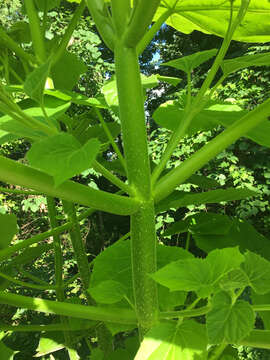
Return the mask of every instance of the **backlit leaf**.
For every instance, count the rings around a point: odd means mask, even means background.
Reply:
[[[175,6],[175,11],[168,19],[166,23],[181,32],[186,33],[190,33],[195,30],[197,30],[205,33],[209,33],[224,37],[228,26],[230,16],[231,0],[196,0],[196,2],[189,0],[178,1],[175,5],[175,0],[165,0],[159,8],[155,16],[155,21],[166,11],[168,6],[171,10]],[[248,10],[242,23],[236,30],[233,37],[234,40],[250,42],[266,42],[270,41],[270,25],[268,20],[270,13],[270,2],[267,0],[251,0],[249,5]],[[242,0],[236,0],[233,2],[234,16],[236,16]],[[258,23],[258,12],[260,15],[260,20]]]
[[[107,280],[100,283],[96,286],[88,289],[89,292],[96,302],[106,304],[112,304],[118,302],[122,300],[126,293],[124,286],[120,283],[116,281],[111,280]]]
[[[240,57],[235,58],[226,60],[224,60],[221,66],[223,72],[226,76],[233,72],[237,71],[241,69],[250,67],[251,66],[269,66],[270,64],[270,53],[268,52],[269,53],[255,54],[251,54]]]
[[[200,52],[195,53],[178,59],[169,61],[170,62],[162,63],[161,65],[173,67],[179,70],[181,70],[187,73],[190,73],[191,71],[210,59],[216,55],[218,51],[217,49],[211,49],[213,50],[208,50]]]
[[[92,164],[96,157],[99,151],[100,145],[99,141],[95,139],[92,139],[82,146],[72,135],[65,133],[60,133],[54,136],[46,138],[33,144],[27,155],[28,160],[32,166],[41,170],[53,176],[56,187],[66,180],[74,176],[79,174],[85,170],[91,168]]]
[[[249,280],[247,276],[243,270],[239,269],[235,269],[223,276],[219,283],[219,285],[223,290],[228,291],[233,291],[236,289],[240,289],[244,288],[249,285]]]
[[[207,357],[207,353],[206,349],[207,345],[207,340],[205,326],[192,320],[188,320],[178,324],[177,322],[171,321],[161,323],[153,328],[146,334],[137,354],[134,360],[174,360],[178,359],[185,360],[205,360]]]
[[[212,309],[206,316],[206,321],[208,337],[211,344],[218,344],[224,341],[230,343],[236,343],[248,335],[253,328],[255,319],[255,314],[251,306],[247,302],[240,300],[233,303],[228,293],[222,291],[216,294],[215,294],[212,300]]]
[[[48,76],[50,69],[50,61],[47,61],[47,62],[41,65],[28,75],[24,84],[24,90],[27,95],[31,98],[39,103],[41,103],[42,102],[43,94],[45,87],[46,80]]]
[[[162,268],[150,276],[160,284],[167,287],[172,291],[180,290],[185,291],[196,291],[199,297],[206,297],[213,293],[215,288],[215,284],[227,273],[234,269],[239,267],[244,260],[244,258],[237,248],[227,248],[220,250],[215,250],[210,253],[206,259],[201,259],[197,258],[177,261],[171,263]]]

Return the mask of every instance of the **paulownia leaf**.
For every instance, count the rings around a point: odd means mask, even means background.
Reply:
[[[24,21],[18,21],[12,25],[8,31],[8,35],[17,42],[20,43],[30,43],[31,41],[31,35],[30,30],[29,23],[28,23]]]
[[[221,67],[225,76],[229,75],[229,74],[244,68],[247,68],[251,66],[269,66],[270,64],[270,54],[268,51],[267,53],[246,55],[244,56],[226,60],[224,60],[221,66]]]
[[[134,360],[174,360],[178,359],[185,360],[205,360],[207,357],[207,353],[206,349],[207,345],[207,340],[205,326],[192,320],[184,321],[178,325],[177,322],[171,321],[161,323],[150,330],[146,335]]]
[[[230,343],[236,343],[248,335],[253,328],[255,319],[255,314],[251,306],[247,302],[239,300],[233,303],[228,293],[222,291],[216,294],[215,294],[212,300],[212,309],[206,316],[206,323],[208,336],[210,344],[218,344],[224,341]]]
[[[83,171],[90,168],[99,151],[100,145],[99,141],[96,139],[92,139],[82,146],[72,135],[65,133],[60,133],[54,136],[46,138],[33,144],[27,154],[27,158],[32,166],[46,172],[54,177],[55,186],[59,185],[66,180],[74,176],[79,174]]]
[[[92,138],[96,138],[103,144],[108,142],[109,141],[107,136],[101,124],[95,124],[97,125],[90,126],[82,133],[78,136],[79,141],[83,144],[88,140]],[[113,138],[116,138],[120,133],[121,129],[120,125],[115,122],[110,122],[106,124]]]
[[[190,183],[198,186],[203,189],[207,189],[207,190],[212,188],[219,187],[220,185],[216,180],[209,178],[206,176],[194,174],[195,175],[190,176],[185,182],[186,183]]]
[[[220,250],[215,250],[209,253],[206,259],[201,259],[197,258],[184,260],[179,260],[171,263],[162,268],[150,276],[160,284],[167,287],[172,291],[180,290],[183,291],[195,291],[199,297],[206,297],[214,292],[216,283],[226,274],[232,270],[239,267],[244,260],[243,255],[239,252],[238,248],[227,248]]]
[[[219,286],[225,291],[233,291],[237,289],[242,289],[249,285],[249,280],[247,276],[243,270],[239,269],[235,269],[223,276],[219,283]]]
[[[48,11],[54,8],[59,6],[60,4],[60,0],[35,0],[35,3],[39,11],[44,11],[45,6],[46,4],[46,10]]]
[[[190,73],[191,71],[210,59],[216,55],[218,51],[217,49],[210,49],[212,50],[201,51],[203,52],[198,52],[188,56],[183,57],[164,63],[161,64],[161,65],[173,67],[179,70],[181,70],[187,73]]]
[[[166,0],[166,2],[162,2],[155,16],[156,21],[168,8],[175,9],[174,13],[169,17],[166,23],[181,32],[186,33],[190,33],[195,30],[197,30],[205,33],[209,33],[224,37],[228,26],[230,16],[231,0],[196,0],[196,3],[192,0],[183,0],[176,3],[175,0]],[[246,15],[240,27],[239,25],[233,36],[234,40],[250,42],[266,42],[270,41],[270,25],[268,20],[270,13],[270,2],[267,0],[251,0]],[[233,0],[234,17],[235,17],[239,9],[242,0]],[[258,23],[258,14],[260,14],[260,20]]]
[[[46,80],[48,76],[50,69],[50,61],[48,61],[38,67],[32,72],[28,75],[24,84],[24,90],[27,95],[31,98],[39,103],[41,103],[43,98],[43,95],[45,87]]]
[[[124,286],[120,283],[116,281],[110,280],[106,280],[108,281],[103,281],[98,284],[97,286],[89,288],[88,290],[91,295],[97,303],[106,304],[113,304],[118,302],[121,301],[126,294],[126,290]]]
[[[0,230],[1,228],[0,237],[0,249],[3,249],[9,246],[11,241],[17,232],[17,219],[15,215],[13,214],[0,214]]]
[[[249,281],[249,284],[257,294],[265,294],[270,292],[270,262],[258,255],[249,251],[247,251],[244,256],[245,256],[245,261],[242,265],[242,268],[248,277]]]
[[[65,347],[63,333],[59,332],[52,332],[48,333],[43,333],[41,337],[40,338],[39,344],[37,349],[38,353],[34,356],[40,357],[57,351],[64,348]]]
[[[32,246],[25,249],[21,254],[16,256],[17,257],[12,258],[12,265],[23,265],[33,261],[42,255],[43,253],[48,251],[52,249],[53,248],[53,244],[43,244],[36,246]]]
[[[162,82],[165,82],[171,85],[176,86],[181,82],[181,79],[179,78],[174,77],[162,76],[157,74],[157,76],[156,74],[158,80]]]
[[[214,235],[208,234],[204,235],[200,235],[196,233],[193,233],[193,237],[196,243],[196,245],[207,253],[214,249],[219,248],[239,246],[241,251],[249,250],[258,254],[269,260],[270,260],[270,244],[269,239],[265,238],[263,235],[259,234],[251,224],[244,220],[235,218],[232,218],[232,225],[230,228],[229,232],[222,235]]]
[[[83,62],[79,59],[78,59],[76,55],[65,51],[64,55],[60,59],[57,63],[52,66],[51,71],[52,78],[54,83],[54,87],[57,89],[70,90],[75,86],[79,79],[79,76],[87,71],[87,68]]]
[[[252,304],[261,305],[270,304],[270,293],[264,294],[265,295],[255,293],[252,289],[251,294]],[[264,329],[266,330],[270,330],[270,312],[268,311],[260,311],[262,312],[258,312],[258,313],[262,320],[264,325]]]
[[[209,203],[217,203],[225,201],[232,201],[244,199],[251,196],[256,196],[257,194],[256,192],[248,189],[239,189],[229,188],[225,190],[221,189],[200,193],[188,193],[179,191],[175,191],[170,195],[156,205],[156,211],[159,212],[167,211],[171,208],[177,209],[181,207],[186,207],[190,205],[197,205]]]

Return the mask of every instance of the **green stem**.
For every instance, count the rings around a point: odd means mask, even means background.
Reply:
[[[82,0],[74,13],[74,14],[70,22],[58,47],[56,52],[55,53],[52,57],[52,65],[56,63],[62,56],[67,47],[71,37],[75,29],[80,18],[83,13],[86,6],[85,2],[86,1]]]
[[[164,176],[157,184],[154,192],[155,196],[155,202],[158,202],[168,196],[178,186],[198,170],[204,166],[207,162],[213,158],[227,147],[236,141],[237,139],[246,134],[266,119],[270,114],[270,98],[233,124],[205,145],[188,159]]]
[[[228,345],[227,343],[223,343],[219,345],[215,348],[214,352],[209,359],[210,360],[215,360],[219,359],[222,354],[223,353],[225,349]]]
[[[48,59],[47,58],[44,39],[42,30],[40,26],[40,21],[39,19],[37,10],[35,6],[34,0],[29,0],[25,1],[25,6],[26,10],[29,20],[30,31],[34,49],[36,57],[38,58],[40,62],[44,62]]]
[[[193,102],[191,107],[187,108],[183,116],[183,119],[176,130],[173,134],[161,158],[160,162],[154,170],[152,176],[152,185],[155,184],[177,146],[180,140],[185,134],[191,122],[194,118],[203,108],[208,98],[204,98],[206,93],[210,86],[225,56],[231,41],[233,35],[237,27],[241,22],[245,14],[250,0],[242,0],[241,6],[238,12],[236,19],[233,22],[232,17],[232,9],[230,20],[226,34],[221,47],[215,60],[205,80],[196,97]]]
[[[86,186],[70,181],[65,182],[56,188],[52,177],[42,172],[17,162],[0,156],[0,180],[7,183],[24,187],[27,187],[53,197],[59,198],[87,206],[90,206],[98,210],[101,210],[121,215],[127,215],[136,211],[139,205],[138,200],[105,192],[100,190],[96,190]]]
[[[70,316],[83,319],[124,324],[137,324],[136,314],[131,310],[120,308],[106,308],[102,307],[88,306],[73,304],[62,302],[58,302],[36,298],[28,297],[10,293],[0,291],[0,303],[32,310],[41,312],[45,313],[49,313],[59,315]]]
[[[58,301],[64,301],[65,295],[64,297],[63,282],[63,257],[62,253],[61,244],[60,234],[54,234],[53,236],[54,258],[55,280],[56,288],[56,297]],[[56,210],[55,202],[54,198],[51,197],[47,197],[47,202],[48,214],[52,230],[58,227],[57,215]]]
[[[96,107],[95,110],[95,111],[100,122],[109,140],[111,145],[118,157],[118,158],[122,165],[125,170],[127,169],[126,166],[126,162],[123,156],[115,142],[113,137],[109,129],[100,112]]]
[[[31,191],[15,189],[11,189],[3,187],[0,187],[0,191],[2,192],[14,194],[19,195],[36,195],[38,196],[43,194],[40,192],[35,191]]]
[[[146,33],[137,46],[136,51],[137,49],[137,54],[140,55],[146,48],[150,43],[156,34],[160,29],[162,25],[169,17],[173,13],[173,9],[169,9],[163,13],[158,19],[151,27]]]
[[[237,343],[237,345],[259,348],[264,349],[270,349],[270,343],[269,338],[270,340],[270,330],[253,330],[247,337]]]
[[[45,285],[47,286],[42,285],[32,284],[33,283],[24,282],[20,280],[14,278],[4,273],[0,272],[0,277],[1,277],[7,280],[20,286],[26,287],[39,290],[56,290],[56,286],[50,285]]]
[[[161,312],[159,316],[161,320],[162,319],[168,319],[179,318],[192,317],[201,316],[207,314],[211,309],[211,307],[210,306],[206,306],[204,307],[198,308],[190,310],[171,311],[169,312]]]
[[[0,331],[24,332],[42,332],[47,331],[45,332],[52,331],[74,331],[85,330],[89,329],[93,327],[93,321],[89,322],[85,321],[86,322],[80,322],[77,324],[73,324],[67,325],[60,323],[56,324],[42,325],[20,325],[14,326],[16,325],[10,325],[0,324]]]
[[[66,201],[63,201],[64,210],[67,216],[69,221],[72,222],[72,227],[69,231],[71,241],[77,264],[83,287],[83,290],[89,304],[93,304],[94,303],[87,290],[88,290],[90,281],[90,273],[88,260],[83,240],[81,236],[80,227],[78,221],[74,204],[70,203]]]
[[[139,43],[142,39],[147,31],[147,30],[153,19],[155,13],[160,3],[160,0],[151,0],[147,1],[142,1],[138,2],[136,6],[133,8],[133,12],[130,20],[123,37],[123,43],[126,47],[131,48],[136,48]]]
[[[130,195],[134,195],[133,189],[128,185],[126,184],[117,177],[104,167],[97,161],[95,160],[93,164],[93,168],[98,172],[101,174],[113,184],[117,186],[118,188],[123,190],[126,193]]]
[[[151,192],[150,171],[147,143],[147,136],[145,122],[144,105],[140,73],[137,55],[135,48],[125,48],[120,44],[115,50],[115,62],[120,114],[122,129],[125,156],[127,163],[127,172],[129,184],[133,187],[138,198],[141,202],[140,208],[131,218],[131,252],[135,306],[138,319],[141,336],[156,323],[157,319],[158,305],[157,290],[156,283],[147,275],[156,271],[156,245],[155,222],[155,215]]]
[[[112,20],[106,10],[106,6],[104,0],[86,0],[86,3],[93,18],[100,34],[102,37],[105,43],[111,50],[114,48],[115,38],[115,32],[113,27]]]
[[[20,274],[29,279],[39,284],[47,287],[48,286],[50,285],[45,281],[44,281],[41,279],[35,276],[27,271],[25,271],[21,266],[19,269],[18,267]]]

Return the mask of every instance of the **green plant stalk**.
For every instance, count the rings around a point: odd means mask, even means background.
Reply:
[[[0,157],[0,180],[7,183],[21,186],[41,192],[49,196],[56,197],[72,202],[92,207],[98,210],[101,210],[121,215],[128,215],[135,212],[139,206],[139,202],[135,199],[125,197],[108,193],[100,190],[96,190],[86,186],[70,181],[66,181],[58,187],[54,187],[54,182],[52,177],[40,171],[6,158],[4,157]]]
[[[24,332],[40,332],[47,331],[45,332],[52,331],[71,331],[86,330],[91,328],[94,326],[92,321],[90,322],[84,321],[86,322],[80,322],[76,324],[65,325],[61,323],[45,325],[19,325],[15,326],[2,324],[0,326],[0,331]]]
[[[57,46],[57,51],[53,54],[52,59],[52,65],[54,64],[60,59],[67,47],[71,37],[82,14],[86,6],[85,2],[86,1],[82,0],[76,9],[72,18],[70,22],[58,47]]]
[[[203,108],[208,98],[204,98],[206,93],[210,86],[225,56],[231,42],[231,40],[236,29],[243,19],[249,4],[249,0],[242,0],[241,6],[238,12],[236,19],[233,22],[232,15],[232,8],[231,11],[231,15],[229,24],[228,29],[217,56],[211,68],[196,97],[191,106],[191,99],[188,102],[188,106],[186,107],[186,111],[181,122],[176,130],[173,134],[163,154],[159,163],[154,170],[152,176],[152,185],[155,184],[177,146],[180,140],[185,134],[188,127],[193,119]],[[188,86],[190,89],[190,80],[188,77]],[[191,94],[190,93],[189,98],[191,98]]]
[[[156,283],[147,275],[156,271],[156,250],[155,217],[153,202],[151,193],[150,174],[150,168],[148,155],[143,96],[141,81],[136,48],[126,48],[120,44],[115,49],[115,62],[119,104],[125,156],[127,164],[127,171],[129,184],[134,188],[137,198],[141,201],[141,205],[139,209],[131,218],[131,252],[135,305],[141,336],[157,321],[158,303]]]
[[[56,289],[56,297],[58,301],[64,301],[65,295],[64,297],[63,282],[63,257],[62,253],[61,244],[60,234],[54,234],[53,236],[54,258],[55,280]],[[47,197],[47,201],[48,215],[50,222],[50,223],[52,230],[58,227],[57,215],[56,210],[55,202],[54,198],[50,197]]]
[[[41,279],[36,276],[35,276],[27,271],[26,271],[21,267],[23,266],[19,267],[18,268],[18,272],[19,270],[20,274],[29,279],[37,283],[45,286],[49,286],[49,284],[45,281]]]
[[[2,29],[0,29],[0,33],[1,43],[3,43],[9,49],[15,53],[18,57],[25,60],[26,62],[35,64],[36,62],[36,60],[34,56],[26,52]]]
[[[18,195],[36,195],[38,196],[43,194],[41,192],[33,191],[22,190],[16,189],[12,189],[1,187],[0,186],[0,191],[6,193],[4,192]]]
[[[252,330],[250,334],[245,338],[237,343],[237,345],[259,348],[264,349],[270,349],[270,343],[269,338],[270,340],[270,330]]]
[[[143,52],[150,43],[161,27],[162,25],[169,17],[173,12],[173,9],[169,9],[163,13],[158,19],[151,27],[146,33],[140,41],[136,48],[138,56],[139,55],[143,53]]]
[[[124,324],[137,324],[136,314],[131,310],[120,308],[107,308],[92,306],[87,306],[62,302],[58,302],[36,298],[28,297],[0,291],[0,303],[18,307],[37,311],[45,313],[49,313],[58,315],[71,316],[77,318],[91,320]]]
[[[47,58],[44,39],[42,30],[40,26],[40,21],[38,15],[37,9],[35,7],[34,0],[28,0],[26,1],[25,2],[25,6],[26,10],[29,20],[30,31],[34,49],[37,58],[40,62],[44,62],[48,59]]]
[[[56,286],[50,285],[49,284],[45,286],[46,285],[41,285],[33,284],[28,282],[24,282],[20,280],[14,278],[4,273],[0,272],[0,277],[1,277],[11,282],[23,287],[26,287],[39,290],[56,290]]]
[[[193,317],[205,315],[211,310],[211,307],[209,306],[204,306],[204,307],[188,310],[173,311],[167,312],[161,312],[159,316],[160,319],[169,319],[178,318]]]
[[[115,142],[108,127],[101,114],[99,110],[100,109],[95,108],[95,111],[100,122],[109,140],[111,145],[118,157],[118,158],[122,165],[125,170],[127,169],[126,164],[126,162],[123,156]]]
[[[130,1],[116,0],[111,0],[112,18],[112,19],[117,35],[120,36],[122,35],[127,25],[130,15],[131,9],[130,5]]]
[[[126,193],[130,195],[134,195],[133,189],[127,184],[126,184],[121,180],[104,167],[97,161],[95,160],[93,164],[93,166],[94,170],[95,170],[101,174],[113,184],[117,186],[118,188],[122,190]]]
[[[105,5],[104,0],[86,0],[86,3],[92,16],[94,20],[98,30],[104,41],[107,46],[112,50],[114,49],[115,36],[115,32],[113,26],[111,18],[110,18]]]
[[[82,283],[85,296],[86,296],[89,305],[94,304],[92,299],[87,291],[89,287],[90,279],[90,273],[88,260],[83,241],[81,235],[80,228],[76,214],[76,210],[74,204],[63,200],[64,213],[65,211],[69,221],[73,224],[69,232],[70,237],[78,268]]]
[[[148,1],[139,1],[135,6],[128,25],[125,32],[123,36],[123,43],[126,47],[131,48],[136,48],[139,43],[147,32],[148,28],[151,23],[155,13],[160,3],[160,0],[150,0]]]
[[[246,134],[266,119],[270,114],[270,98],[237,121],[205,145],[188,159],[164,176],[156,185],[154,192],[155,202],[158,202],[168,196],[179,185],[198,170],[203,167],[206,163],[217,155],[227,147],[236,141],[237,139]]]
[[[218,345],[215,349],[213,353],[210,357],[209,360],[215,360],[219,359],[222,354],[228,345],[227,343],[222,343]]]

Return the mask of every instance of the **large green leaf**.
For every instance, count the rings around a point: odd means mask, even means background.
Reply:
[[[60,0],[35,0],[35,3],[39,11],[43,11],[46,4],[46,9],[47,11],[59,6],[60,4]]]
[[[244,56],[226,60],[224,60],[221,66],[223,72],[226,76],[233,72],[237,71],[241,69],[250,67],[251,66],[269,66],[270,64],[270,53],[268,52],[269,53],[255,54],[246,55]]]
[[[43,95],[45,87],[46,80],[48,76],[50,69],[50,61],[48,61],[38,67],[32,72],[28,75],[24,84],[24,90],[27,95],[34,100],[35,100],[39,103],[41,103],[43,98]]]
[[[92,138],[96,138],[103,144],[109,142],[108,138],[101,124],[97,124],[95,125],[89,126],[85,131],[80,133],[78,137],[79,141],[83,144],[88,140]],[[120,134],[121,130],[121,129],[120,125],[115,122],[110,122],[106,124],[113,138],[115,138]]]
[[[197,258],[184,260],[179,260],[171,263],[162,268],[150,276],[160,284],[167,287],[172,291],[182,290],[183,291],[195,291],[199,297],[206,297],[215,291],[215,286],[221,278],[232,270],[239,267],[244,260],[243,255],[239,252],[238,248],[227,248],[220,250],[215,250],[209,253],[206,259]]]
[[[165,23],[184,33],[190,33],[195,30],[196,30],[206,33],[210,33],[224,37],[228,26],[230,16],[231,0],[196,0],[196,3],[192,0],[184,0],[176,2],[175,0],[167,0],[162,2],[155,16],[156,21],[169,7],[173,8],[175,4],[174,12]],[[248,10],[242,23],[236,30],[233,37],[234,40],[250,42],[266,42],[270,41],[270,26],[269,22],[270,8],[270,2],[267,0],[251,0]],[[235,16],[241,3],[241,0],[235,0],[233,3]],[[260,21],[258,21],[258,13],[259,15]]]
[[[40,357],[57,351],[64,348],[65,347],[63,333],[59,332],[51,332],[49,333],[43,333],[41,337],[40,336],[39,344],[37,349],[38,353],[35,356]]]
[[[246,301],[240,301],[232,302],[232,300],[228,293],[222,291],[216,294],[215,294],[212,300],[212,309],[206,316],[206,321],[208,337],[211,344],[218,344],[224,341],[230,343],[236,343],[248,335],[253,328],[255,320],[255,314],[251,306]]]
[[[111,246],[101,253],[97,257],[94,261],[94,266],[91,278],[91,282],[90,293],[92,288],[97,288],[97,286],[103,282],[108,280],[118,282],[123,285],[123,286],[126,291],[126,295],[129,300],[133,302],[132,272],[131,271],[130,241],[120,241]],[[192,258],[192,255],[187,251],[180,248],[158,245],[157,250],[157,267],[160,268],[172,261],[181,259]],[[159,291],[159,299],[160,307],[164,310],[171,306],[171,309],[177,305],[183,304],[185,298],[182,293],[177,292],[176,294],[168,292],[168,289],[163,289]]]
[[[3,249],[9,246],[11,241],[17,232],[17,219],[15,215],[13,214],[0,214],[0,227],[1,231],[0,236],[0,249]]]
[[[212,50],[201,51],[203,52],[198,52],[188,56],[183,57],[164,63],[161,64],[161,65],[173,67],[179,70],[181,70],[187,73],[190,73],[191,71],[210,59],[216,55],[218,51],[217,49],[210,49]]]
[[[258,255],[249,251],[245,252],[245,261],[242,265],[242,269],[244,270],[247,275],[249,279],[249,284],[257,294],[265,294],[270,292],[270,262]]]
[[[239,269],[235,269],[228,273],[224,276],[222,278],[219,282],[219,286],[225,291],[233,291],[237,289],[242,289],[249,285],[249,280],[247,276],[243,270]]]
[[[14,359],[14,355],[18,352],[16,351],[15,351],[7,347],[3,342],[4,341],[0,341],[0,349],[1,359],[6,360],[12,360]]]
[[[121,301],[126,294],[126,291],[123,285],[119,282],[112,280],[101,281],[97,286],[93,287],[90,287],[88,291],[97,303],[106,304],[112,304]]]
[[[177,322],[171,321],[161,323],[150,330],[146,335],[134,360],[174,360],[178,359],[185,360],[205,360],[207,357],[207,353],[206,349],[207,345],[207,340],[205,326],[192,320],[188,320],[177,324]]]
[[[52,66],[51,70],[51,74],[54,84],[55,89],[71,90],[76,85],[79,79],[79,76],[87,71],[87,68],[82,61],[78,59],[76,55],[65,51],[65,52],[58,62]]]
[[[100,145],[99,141],[96,139],[92,139],[82,146],[72,135],[65,133],[60,133],[54,136],[46,138],[33,144],[27,155],[30,165],[43,171],[53,176],[56,187],[66,180],[90,168],[99,151]]]
[[[217,187],[221,186],[220,185],[216,180],[209,178],[206,176],[194,174],[188,178],[185,183],[190,183],[198,186],[203,189],[209,189]]]
[[[156,212],[162,212],[173,208],[177,209],[181,207],[186,207],[190,205],[197,205],[211,203],[217,203],[225,201],[232,201],[244,199],[251,196],[256,196],[257,194],[256,192],[248,189],[239,189],[229,188],[225,190],[221,189],[200,193],[191,193],[176,191],[160,202],[156,206]]]
[[[261,305],[270,304],[270,293],[262,295],[255,293],[252,289],[251,294],[252,304]],[[266,330],[270,330],[270,312],[268,311],[260,311],[262,312],[258,312],[258,313],[262,320],[264,325],[264,329]]]
[[[258,233],[254,227],[249,223],[245,220],[240,220],[232,217],[232,225],[227,233],[221,235],[201,234],[193,233],[193,238],[195,239],[196,245],[207,253],[214,249],[219,248],[239,246],[241,251],[249,250],[258,254],[270,260],[270,241],[262,235]]]

